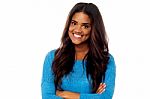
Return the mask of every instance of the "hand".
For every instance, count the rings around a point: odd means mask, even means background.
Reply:
[[[61,91],[57,90],[56,93],[56,95],[61,97],[65,99],[79,99],[80,95],[79,93],[76,93],[68,91]]]
[[[96,92],[96,93],[101,94],[105,91],[106,85],[105,83],[100,83],[100,84]]]

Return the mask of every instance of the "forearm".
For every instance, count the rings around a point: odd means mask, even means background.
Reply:
[[[80,94],[78,93],[67,91],[58,91],[57,89],[56,94],[56,95],[65,99],[80,99]]]
[[[57,90],[56,93],[56,95],[63,97],[61,98],[69,99],[79,99],[80,98],[80,94],[78,93],[67,91],[61,91]],[[96,92],[97,94],[101,94],[105,91],[105,87],[106,87],[105,83],[101,83],[99,86],[99,87]],[[72,97],[73,97],[74,98],[72,98]]]

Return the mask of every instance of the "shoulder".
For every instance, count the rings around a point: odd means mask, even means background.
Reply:
[[[108,68],[115,68],[116,67],[115,62],[114,56],[111,54],[109,54],[109,58],[108,65],[107,64]]]
[[[53,60],[54,58],[56,49],[52,49],[54,50],[50,50],[46,55],[46,58],[50,60]]]
[[[111,54],[109,54],[109,62],[112,61],[114,61],[114,56]]]
[[[56,49],[52,49],[54,50],[50,50],[47,54],[47,56],[54,57]]]

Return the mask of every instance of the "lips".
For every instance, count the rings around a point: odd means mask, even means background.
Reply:
[[[82,41],[83,37],[83,33],[82,35],[78,33],[69,33],[71,34],[70,37],[73,43],[77,44]]]
[[[73,36],[76,38],[81,38],[83,35],[73,33]]]
[[[80,38],[81,38],[81,35],[76,34],[72,34],[75,36],[73,37]]]

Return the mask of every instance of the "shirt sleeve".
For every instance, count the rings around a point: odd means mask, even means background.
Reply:
[[[108,63],[106,72],[105,73],[105,78],[104,83],[106,84],[106,88],[104,92],[101,94],[80,94],[80,99],[112,99],[114,91],[115,85],[115,81],[116,71],[116,67],[114,59],[112,55],[110,55],[109,63]]]
[[[46,55],[45,60],[43,66],[43,71],[42,78],[41,87],[42,95],[42,99],[64,99],[56,95],[56,92],[54,82],[54,76],[53,76],[51,67],[52,65],[52,61],[54,57],[54,51],[51,51]]]

